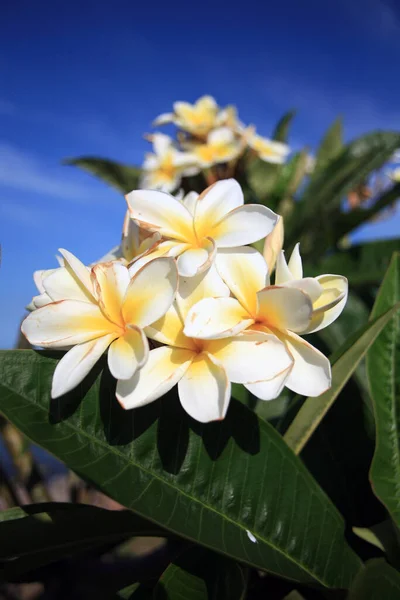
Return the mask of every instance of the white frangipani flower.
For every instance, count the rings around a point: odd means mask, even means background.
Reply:
[[[179,274],[188,278],[207,269],[212,262],[217,249],[234,247],[254,242],[268,235],[272,230],[277,220],[277,215],[263,205],[244,204],[243,194],[240,185],[232,179],[217,182],[208,188],[198,197],[191,196],[182,203],[174,197],[161,192],[141,190],[133,191],[126,196],[131,217],[143,228],[160,234],[164,240],[153,253],[148,254],[145,260],[164,255],[176,257]]]
[[[243,149],[243,145],[236,138],[232,130],[227,127],[222,127],[212,131],[208,134],[206,143],[191,146],[190,148],[193,155],[196,156],[198,163],[201,167],[206,168],[215,164],[228,162],[238,157]]]
[[[266,162],[277,164],[283,164],[290,152],[290,148],[285,144],[280,142],[274,141],[256,134],[254,128],[249,128],[246,134],[246,139],[249,146],[256,152],[260,159]]]
[[[160,133],[156,133],[151,136],[154,153],[147,153],[143,165],[143,174],[140,182],[141,186],[147,189],[159,189],[167,192],[171,192],[179,186],[182,176],[187,176],[197,174],[200,170],[196,165],[196,158],[189,153],[178,151],[173,144],[173,140],[168,136]]]
[[[195,136],[204,137],[213,129],[219,125],[218,116],[219,112],[219,108],[213,97],[205,95],[199,98],[193,105],[186,102],[175,102],[173,106],[175,112],[171,113],[164,113],[155,119],[153,126],[162,125],[168,123],[173,123],[181,129],[190,133]]]
[[[180,280],[176,302],[159,321],[146,328],[146,333],[149,338],[166,345],[150,351],[147,363],[130,380],[118,381],[116,395],[123,408],[130,409],[145,405],[161,397],[177,384],[180,402],[187,413],[200,422],[206,422],[223,419],[229,404],[231,393],[231,382],[242,383],[274,378],[278,373],[287,371],[292,366],[292,359],[282,342],[273,334],[262,332],[248,332],[220,340],[200,340],[186,336],[183,332],[185,318],[193,305],[204,297],[226,296],[223,300],[235,302],[233,298],[228,298],[229,290],[218,275],[213,264],[208,271],[192,278]]]
[[[269,285],[268,267],[262,256],[254,249],[245,247],[222,251],[217,255],[216,264],[219,273],[236,298],[207,298],[194,305],[187,315],[184,331],[185,335],[205,339],[219,339],[235,335],[244,330],[257,331],[275,335],[282,341],[293,358],[293,365],[269,381],[255,381],[244,385],[256,396],[266,400],[274,398],[278,395],[284,385],[295,392],[306,396],[318,396],[331,386],[331,370],[329,360],[319,351],[299,336],[319,329],[330,323],[341,311],[344,298],[332,284],[336,285],[339,281],[333,276],[324,276],[328,279],[303,278],[296,255],[290,262],[288,269],[293,277],[291,281],[282,281],[282,268],[277,265],[277,280],[274,286]],[[342,306],[335,312],[336,305]]]
[[[108,363],[112,375],[118,379],[128,379],[146,363],[149,351],[148,343],[143,328],[160,319],[171,305],[175,296],[177,285],[177,270],[173,259],[164,258],[156,259],[139,270],[135,268],[131,274],[126,266],[119,262],[100,263],[89,269],[68,251],[60,249],[66,265],[41,278],[41,285],[51,302],[33,311],[22,323],[21,330],[31,344],[48,348],[71,348],[59,362],[54,373],[51,395],[55,398],[71,390],[81,382],[109,346]]]

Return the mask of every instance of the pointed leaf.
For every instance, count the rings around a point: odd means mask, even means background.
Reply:
[[[0,356],[0,410],[30,438],[57,456],[80,475],[87,478],[116,500],[169,530],[249,565],[299,581],[320,581],[326,586],[347,587],[361,564],[343,537],[344,524],[341,516],[307,471],[303,464],[290,450],[276,431],[240,403],[232,399],[227,416],[222,422],[203,425],[192,420],[183,412],[175,392],[141,409],[124,412],[115,399],[115,383],[102,360],[78,389],[50,404],[49,389],[57,361],[47,353],[31,351],[1,351]],[[248,532],[256,539],[255,543],[249,539]]]
[[[307,398],[283,437],[294,453],[299,454],[349,379],[360,362],[379,334],[390,320],[400,309],[400,302],[382,315],[364,327],[347,341],[342,348],[338,350],[332,371],[332,386],[327,392],[316,398]]]
[[[334,158],[339,154],[343,147],[343,121],[341,117],[338,117],[332,124],[326,132],[321,142],[316,155],[315,174],[318,169],[323,168]]]
[[[290,110],[282,116],[282,117],[278,122],[273,133],[272,138],[273,140],[285,143],[287,143],[289,130],[292,121],[296,114],[297,110]]]
[[[399,313],[395,313],[374,343],[367,356],[367,370],[375,416],[376,430],[376,446],[370,473],[371,482],[374,492],[386,507],[395,523],[400,527],[400,416],[400,321]],[[372,311],[372,317],[379,317],[392,303],[400,301],[400,254],[395,253],[381,286]]]
[[[139,187],[140,168],[119,163],[106,159],[94,157],[80,157],[78,158],[65,159],[63,163],[67,165],[76,166],[96,177],[109,184],[124,194],[125,194]]]
[[[360,570],[348,595],[347,600],[400,600],[400,574],[383,559],[374,559],[366,562],[366,567]]]

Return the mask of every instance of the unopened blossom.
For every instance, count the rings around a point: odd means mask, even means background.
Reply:
[[[153,123],[154,126],[162,125],[168,123],[173,123],[181,129],[197,137],[205,137],[213,129],[219,125],[219,108],[213,97],[205,95],[201,97],[193,104],[186,102],[175,102],[173,105],[174,113],[164,113],[155,119]]]
[[[108,347],[108,364],[112,375],[118,379],[128,379],[146,363],[149,351],[148,343],[143,328],[160,319],[174,300],[177,284],[177,271],[173,259],[159,258],[132,273],[120,262],[99,263],[89,269],[67,250],[60,250],[66,265],[43,277],[41,283],[51,302],[35,310],[24,320],[21,328],[28,341],[33,345],[49,348],[69,349],[57,365],[53,378],[51,396],[55,398],[71,390],[81,382]]]
[[[265,239],[263,253],[264,258],[267,264],[269,275],[273,272],[276,264],[277,258],[282,249],[284,237],[284,228],[283,217],[279,216],[278,220],[276,225],[272,231]]]
[[[158,191],[136,190],[131,192],[126,197],[131,217],[143,228],[151,232],[157,232],[164,238],[155,251],[147,256],[145,260],[164,255],[176,257],[179,275],[190,277],[207,269],[212,262],[217,250],[253,243],[269,234],[276,223],[277,215],[263,205],[244,204],[243,194],[240,185],[232,179],[217,182],[208,188],[198,197],[191,197],[191,208],[174,197]]]
[[[143,172],[140,183],[143,188],[150,189],[159,189],[168,192],[172,191],[179,186],[182,176],[187,176],[196,174],[200,171],[196,165],[196,160],[190,153],[178,151],[174,146],[173,141],[170,137],[160,133],[156,133],[151,136],[154,153],[146,153],[144,162],[142,166]]]
[[[203,298],[208,297],[225,296],[224,300],[234,302],[234,298],[228,298],[229,290],[219,277],[213,264],[208,271],[189,279],[181,278],[175,303],[159,321],[146,328],[147,337],[165,345],[150,351],[147,363],[130,380],[118,381],[116,395],[123,408],[130,409],[145,405],[161,397],[177,384],[180,402],[187,413],[199,422],[206,422],[224,419],[231,396],[231,382],[244,383],[257,380],[272,379],[279,373],[284,372],[291,368],[292,359],[283,343],[274,335],[260,331],[250,332],[220,340],[202,340],[186,336],[183,331],[185,318],[193,305]]]
[[[227,127],[223,127],[213,130],[208,134],[206,142],[194,145],[190,147],[191,152],[196,158],[198,163],[203,169],[219,163],[226,163],[238,157],[243,150],[243,145],[237,139],[232,130]]]
[[[274,141],[256,134],[253,128],[250,128],[246,134],[246,139],[248,144],[256,153],[260,159],[266,162],[277,164],[283,164],[288,156],[290,149],[286,144],[280,142]]]
[[[267,400],[277,396],[284,385],[295,392],[306,396],[318,396],[331,386],[331,370],[329,360],[318,350],[299,336],[323,328],[339,315],[346,297],[337,287],[339,280],[336,276],[324,276],[318,279],[303,277],[296,254],[287,269],[293,279],[282,281],[282,267],[277,265],[276,285],[269,285],[268,267],[262,256],[254,249],[245,247],[222,251],[217,256],[216,267],[235,298],[207,298],[195,304],[187,315],[184,331],[186,335],[204,339],[217,339],[239,334],[244,331],[256,331],[273,334],[282,341],[293,358],[293,363],[290,369],[283,371],[270,381],[255,381],[245,386],[257,397]],[[340,278],[340,285],[348,284],[344,278]]]

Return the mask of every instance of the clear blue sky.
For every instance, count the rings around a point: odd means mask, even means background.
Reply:
[[[35,291],[31,275],[36,268],[52,268],[57,247],[65,247],[90,263],[118,242],[125,206],[121,196],[77,170],[59,165],[63,157],[92,154],[140,164],[147,143],[141,138],[155,116],[169,110],[174,100],[193,100],[205,93],[214,95],[220,104],[236,103],[243,121],[255,123],[266,136],[280,115],[292,106],[299,109],[291,141],[296,147],[306,142],[314,146],[327,126],[339,112],[345,116],[347,138],[375,128],[400,128],[400,87],[398,65],[400,53],[400,9],[395,0],[334,0],[330,3],[290,0],[273,3],[253,1],[229,3],[193,2],[153,3],[87,1],[41,2],[8,0],[3,6],[0,27],[0,237],[4,254],[0,271],[0,347],[12,347],[24,305]],[[365,237],[392,236],[400,229],[398,216],[389,223],[368,226],[360,235]]]

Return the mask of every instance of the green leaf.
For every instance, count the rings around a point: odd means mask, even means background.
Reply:
[[[246,175],[249,187],[255,194],[260,202],[265,202],[268,200],[268,196],[272,191],[277,182],[280,173],[283,165],[270,163],[264,161],[257,157],[253,157],[248,162],[246,170]]]
[[[134,583],[122,589],[117,592],[117,598],[121,598],[124,600],[130,600],[130,598],[134,598],[134,592],[136,592],[140,586],[140,583]]]
[[[282,117],[278,122],[272,135],[272,139],[283,143],[287,143],[289,130],[292,121],[296,114],[297,110],[290,110],[282,116]]]
[[[193,600],[243,600],[245,597],[247,584],[245,575],[241,567],[236,563],[198,547],[187,549],[181,553],[168,567],[160,578],[154,590],[154,600],[182,600],[183,598]]]
[[[396,239],[384,240],[355,245],[345,250],[338,251],[326,258],[316,265],[308,264],[307,269],[308,276],[318,275],[322,273],[340,273],[348,278],[350,289],[364,287],[369,288],[374,285],[380,285],[383,274],[389,266],[390,259],[394,251],[400,251],[400,238]]]
[[[282,206],[280,203],[293,196],[306,175],[308,157],[308,153],[305,149],[296,153],[282,166],[278,177],[273,189],[268,197],[268,207],[274,210],[279,210],[282,214]]]
[[[337,156],[343,147],[343,122],[341,117],[338,117],[329,128],[322,139],[316,155],[316,161],[314,173],[316,173],[318,169],[324,168],[327,164]]]
[[[182,409],[175,392],[141,409],[124,411],[115,399],[115,382],[101,360],[82,385],[73,392],[50,403],[49,390],[57,361],[44,352],[26,351],[1,351],[0,356],[0,410],[29,437],[62,460],[80,475],[88,479],[117,501],[169,530],[256,568],[299,581],[317,581],[331,587],[347,587],[359,566],[359,560],[346,543],[343,536],[343,519],[310,475],[300,460],[294,456],[277,432],[240,403],[232,399],[226,419],[222,422],[204,425],[191,420]],[[257,539],[255,544],[248,538],[247,530]]]
[[[302,195],[301,201],[297,205],[291,219],[285,223],[285,235],[289,245],[293,244],[301,238],[304,233],[313,228],[313,224],[319,219],[319,227],[316,233],[326,241],[327,247],[333,244],[335,236],[331,221],[331,215],[336,213],[340,208],[341,203],[346,194],[375,170],[381,168],[400,144],[400,133],[390,132],[375,132],[362,136],[349,144],[323,169],[317,171]],[[315,248],[315,244],[310,243],[310,249]]]
[[[81,157],[77,158],[65,159],[62,163],[67,165],[76,166],[105,182],[124,194],[128,193],[139,186],[140,170],[138,167],[119,163],[106,159],[94,157]]]
[[[366,562],[366,568],[361,569],[355,580],[346,600],[396,600],[400,599],[400,574],[383,559],[374,559]]]
[[[352,336],[336,354],[337,358],[332,369],[332,386],[327,392],[316,398],[308,398],[304,403],[286,432],[284,438],[288,445],[297,455],[301,451],[349,379],[359,363],[384,327],[400,309],[400,302],[356,333],[356,339]]]
[[[4,575],[8,578],[58,560],[77,552],[135,536],[154,536],[158,537],[169,535],[162,529],[127,510],[111,511],[92,506],[62,503],[43,503],[14,508],[0,512],[0,537],[2,541],[0,549],[0,560],[7,561],[4,565]]]
[[[400,526],[400,491],[399,487],[400,477],[400,323],[399,314],[395,313],[392,317],[371,348],[367,356],[367,370],[375,416],[376,430],[376,446],[370,473],[371,482],[375,494],[386,507],[397,526]],[[400,301],[400,254],[395,253],[381,286],[372,311],[372,317],[379,317],[392,303]]]
[[[372,528],[365,528],[353,527],[352,530],[357,536],[378,548],[383,552],[385,551],[384,547],[381,542],[377,536],[373,531]]]

